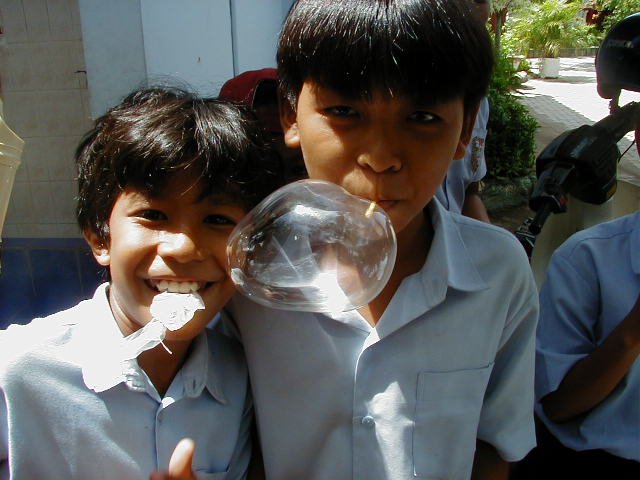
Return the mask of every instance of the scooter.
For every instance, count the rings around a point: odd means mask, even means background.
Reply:
[[[566,212],[570,196],[587,204],[602,205],[614,195],[617,189],[617,166],[621,156],[617,143],[628,133],[635,130],[635,142],[640,154],[640,103],[634,101],[619,107],[619,97],[622,89],[640,91],[640,12],[626,18],[617,24],[604,39],[596,58],[596,70],[599,96],[610,99],[610,114],[593,125],[585,125],[563,133],[553,140],[536,158],[536,173],[537,181],[529,200],[529,206],[535,215],[526,219],[514,232],[531,261],[538,236],[550,215]]]

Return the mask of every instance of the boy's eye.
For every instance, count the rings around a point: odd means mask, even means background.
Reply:
[[[138,213],[138,216],[147,220],[153,221],[157,221],[166,220],[167,216],[162,212],[158,210],[148,209],[142,211]]]
[[[326,108],[325,111],[328,115],[339,117],[356,117],[358,114],[356,110],[349,106],[342,105],[339,105]]]
[[[429,112],[425,111],[416,111],[408,116],[410,121],[420,123],[432,123],[437,120],[439,117]]]
[[[232,226],[236,225],[236,221],[224,215],[217,214],[213,214],[207,216],[204,221],[204,223],[217,226],[225,226],[229,225]]]

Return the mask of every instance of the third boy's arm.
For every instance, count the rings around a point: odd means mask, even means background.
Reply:
[[[480,440],[477,441],[472,473],[472,480],[507,480],[509,470],[508,463],[502,459],[495,448],[490,444]]]
[[[640,295],[633,308],[625,318],[611,333],[602,344],[595,349],[592,353],[578,361],[565,376],[557,390],[546,395],[541,401],[545,413],[549,419],[555,422],[563,422],[592,409],[608,397],[614,389],[624,377],[640,354]]]
[[[466,216],[472,218],[489,223],[491,223],[489,215],[480,195],[479,188],[479,182],[472,182],[467,188],[465,192],[465,198],[461,213]]]

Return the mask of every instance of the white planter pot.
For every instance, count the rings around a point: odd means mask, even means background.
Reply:
[[[539,73],[541,78],[559,78],[560,62],[560,58],[541,58],[539,61]]]

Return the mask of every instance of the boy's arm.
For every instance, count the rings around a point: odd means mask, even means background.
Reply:
[[[465,192],[465,198],[461,213],[465,216],[479,220],[487,223],[491,223],[490,218],[479,192],[479,182],[471,182],[468,186]]]
[[[488,443],[478,440],[475,453],[471,480],[508,480],[509,466],[507,462],[501,458],[496,449]]]
[[[552,422],[564,422],[589,411],[606,399],[628,372],[640,354],[640,294],[634,306],[626,317],[622,321],[609,335],[601,345],[594,349],[592,353],[578,361],[568,372],[557,389],[542,398],[541,403],[545,414]]]

